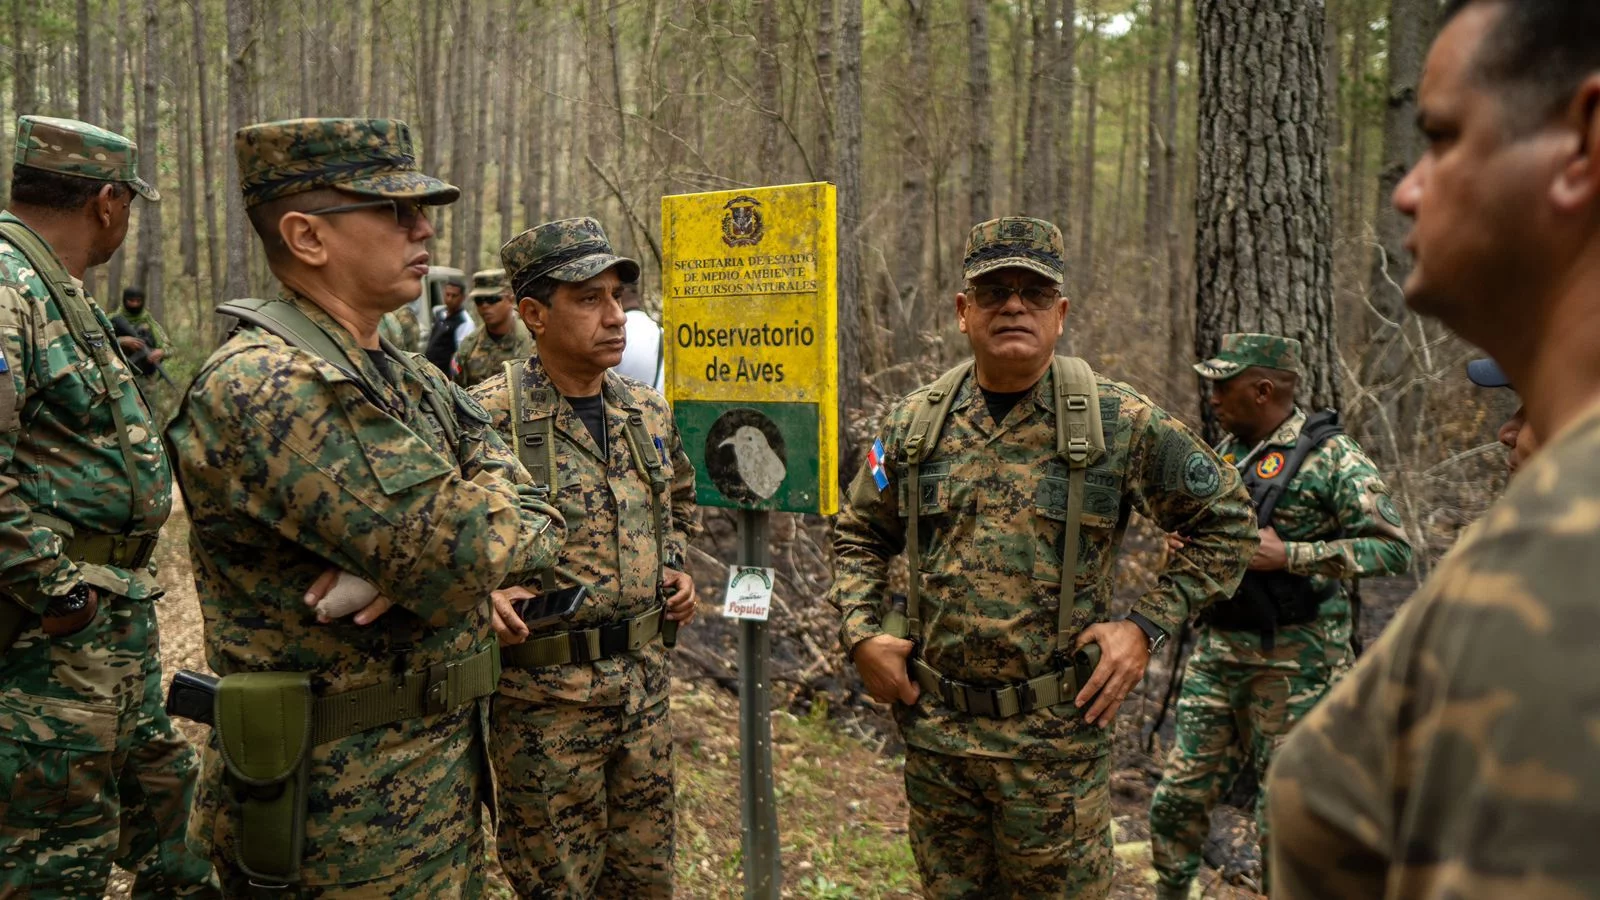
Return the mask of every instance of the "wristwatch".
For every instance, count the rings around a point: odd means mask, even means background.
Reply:
[[[1138,612],[1132,612],[1127,615],[1126,620],[1134,623],[1143,631],[1147,639],[1147,649],[1150,655],[1153,655],[1164,646],[1169,637],[1166,631]]]
[[[44,611],[42,617],[53,618],[65,618],[73,616],[83,611],[90,604],[90,590],[87,584],[80,582],[64,594],[53,598]]]

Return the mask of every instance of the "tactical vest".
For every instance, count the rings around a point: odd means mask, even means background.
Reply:
[[[506,665],[521,668],[539,668],[603,659],[640,649],[659,633],[666,648],[675,646],[678,622],[666,619],[664,609],[659,608],[642,615],[593,628],[540,635],[502,650]],[[502,364],[511,404],[510,423],[513,444],[520,461],[529,474],[537,493],[553,503],[559,486],[553,425],[560,398],[551,386],[533,392],[531,402],[548,408],[549,412],[532,419],[525,419],[521,371],[527,360],[509,360]],[[640,412],[629,412],[625,432],[636,471],[650,487],[652,524],[659,565],[668,565],[664,550],[669,486],[660,457],[662,442],[651,435]],[[540,591],[551,589],[548,569],[538,574]]]
[[[1210,608],[1200,617],[1203,623],[1222,630],[1259,632],[1264,649],[1272,649],[1278,627],[1304,624],[1316,620],[1320,604],[1338,593],[1338,582],[1330,580],[1320,590],[1315,588],[1310,577],[1279,570],[1270,572],[1248,571],[1234,597]],[[1328,440],[1345,432],[1336,411],[1328,408],[1308,417],[1294,446],[1277,469],[1269,475],[1264,475],[1259,464],[1248,466],[1244,476],[1244,483],[1257,512],[1258,528],[1270,527],[1279,502],[1309,455]]]
[[[217,683],[214,724],[227,778],[239,811],[238,866],[250,877],[253,896],[282,897],[299,881],[311,758],[314,747],[399,721],[450,712],[495,692],[502,668],[497,640],[463,658],[417,671],[401,671],[401,655],[393,672],[373,685],[334,694],[314,694],[311,672],[246,672],[226,675]],[[259,327],[342,372],[379,408],[389,408],[375,387],[366,381],[336,341],[294,304],[280,299],[240,299],[218,306],[218,312]],[[418,379],[457,465],[461,455],[453,395],[422,375],[411,358],[380,338],[384,352]]]
[[[920,658],[920,647],[926,641],[920,616],[920,555],[919,516],[922,492],[921,465],[932,456],[955,397],[974,365],[970,360],[944,373],[926,393],[912,399],[912,416],[905,444],[908,492],[906,543],[910,575],[904,613],[892,608],[883,621],[884,633],[918,642],[918,650],[911,662],[912,675],[924,689],[932,691],[957,710],[1000,719],[1072,700],[1098,662],[1099,646],[1091,643],[1073,655],[1070,621],[1077,600],[1075,587],[1087,469],[1090,463],[1106,452],[1095,375],[1084,360],[1056,355],[1053,364],[1057,454],[1070,468],[1058,603],[1057,656],[1073,656],[1071,666],[1019,684],[996,688],[966,684],[944,677]]]

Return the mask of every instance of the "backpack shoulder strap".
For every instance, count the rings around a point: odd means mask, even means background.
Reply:
[[[932,453],[956,395],[975,363],[969,360],[943,373],[924,395],[913,400],[914,405],[905,448],[908,470],[906,474],[907,520],[905,535],[909,572],[905,618],[906,635],[898,635],[918,642],[921,638],[919,571],[920,563],[919,513],[921,504],[920,473],[921,462]]]
[[[218,313],[228,315],[272,333],[291,345],[327,363],[355,384],[378,406],[387,408],[378,392],[361,374],[338,343],[294,304],[279,299],[244,298],[229,301],[216,308]],[[456,425],[454,397],[442,397],[436,385],[418,370],[413,360],[380,337],[380,345],[386,353],[422,384],[425,398],[444,432],[453,455],[458,453],[459,433]]]
[[[1277,506],[1290,483],[1311,453],[1334,436],[1346,433],[1337,411],[1332,409],[1326,409],[1317,412],[1308,417],[1293,448],[1287,456],[1282,470],[1272,481],[1271,485],[1258,503],[1258,525],[1262,528],[1268,527]]]
[[[1069,465],[1068,500],[1058,592],[1058,621],[1057,650],[1064,654],[1071,650],[1070,624],[1076,598],[1076,581],[1087,467],[1091,461],[1104,455],[1105,449],[1095,375],[1086,362],[1076,357],[1055,356],[1053,363],[1057,436],[1057,452]]]
[[[542,498],[551,498],[554,493],[552,486],[556,484],[557,469],[555,458],[553,414],[545,415],[528,422],[523,421],[524,399],[519,370],[524,360],[507,360],[503,364],[510,400],[510,426],[513,444],[519,460],[530,475],[536,490]]]
[[[84,349],[99,372],[106,391],[126,474],[130,487],[135,483],[136,460],[122,406],[123,388],[112,363],[116,345],[97,319],[86,295],[81,291],[60,261],[40,237],[28,227],[17,221],[0,220],[0,235],[23,255],[45,283],[61,312],[69,333],[77,344]],[[138,512],[139,504],[135,504],[126,531],[132,533],[140,528],[145,518]]]

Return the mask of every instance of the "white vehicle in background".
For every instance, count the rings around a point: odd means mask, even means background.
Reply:
[[[456,283],[462,287],[463,293],[467,290],[470,279],[462,270],[450,267],[430,266],[423,280],[422,290],[417,298],[408,304],[414,315],[419,327],[419,346],[404,348],[416,352],[423,352],[435,319],[434,308],[444,306],[444,288],[447,283]],[[476,315],[471,309],[471,304],[467,304],[469,316]]]

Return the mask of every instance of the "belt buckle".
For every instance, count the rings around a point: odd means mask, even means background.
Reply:
[[[423,711],[425,715],[436,715],[449,711],[448,680],[453,663],[440,663],[430,666],[427,672],[423,698]]]
[[[614,622],[600,627],[600,658],[609,658],[629,650],[629,622]]]
[[[970,714],[991,718],[999,717],[1000,710],[998,693],[995,689],[970,687],[966,689],[968,710]]]

